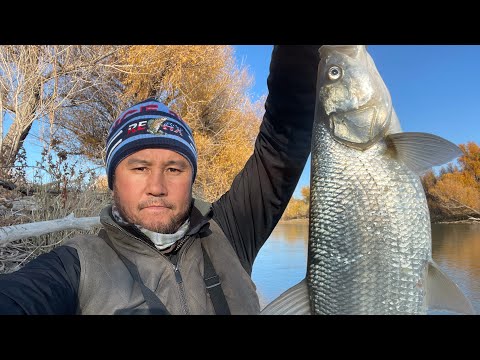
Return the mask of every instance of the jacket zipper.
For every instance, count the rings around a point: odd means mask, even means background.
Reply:
[[[186,315],[189,315],[189,311],[187,303],[186,298],[185,290],[183,284],[183,280],[180,272],[179,265],[184,254],[192,244],[192,241],[188,241],[190,240],[190,235],[189,238],[183,246],[179,251],[179,255],[177,259],[175,266],[174,264],[175,277],[180,290],[180,295],[183,309]]]
[[[180,273],[179,264],[184,252],[191,246],[192,242],[189,235],[189,239],[185,243],[179,251],[179,255],[175,265],[164,255],[157,249],[153,247],[142,239],[135,236],[127,232],[122,228],[116,227],[112,225],[107,223],[108,226],[116,230],[119,230],[127,236],[135,239],[139,241],[155,251],[159,255],[165,259],[168,263],[172,265],[176,281],[179,287],[180,294],[182,305],[183,311],[184,309],[185,314],[189,314],[186,298],[185,291],[183,284],[183,280]]]

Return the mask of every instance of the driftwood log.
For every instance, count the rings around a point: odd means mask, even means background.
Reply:
[[[67,216],[68,217],[53,220],[38,222],[21,224],[3,227],[0,227],[0,247],[13,241],[27,238],[40,236],[49,233],[65,230],[75,229],[88,230],[91,228],[100,224],[100,217],[91,217],[75,218],[73,212]]]

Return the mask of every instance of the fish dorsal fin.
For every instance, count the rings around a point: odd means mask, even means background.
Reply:
[[[278,297],[270,303],[261,311],[261,315],[311,315],[307,284],[306,283],[306,279],[304,279],[284,292]]]
[[[458,146],[447,140],[433,134],[417,132],[401,132],[387,135],[385,138],[388,146],[394,148],[397,158],[408,166],[411,170],[420,175],[435,166],[441,165],[450,161],[463,154]]]
[[[443,273],[436,263],[431,260],[428,267],[428,274],[426,287],[427,305],[428,309],[449,310],[458,313],[471,315],[476,313],[470,301],[465,296],[456,284]]]

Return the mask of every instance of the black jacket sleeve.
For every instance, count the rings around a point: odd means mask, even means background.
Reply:
[[[0,275],[0,315],[11,314],[40,314],[44,315],[59,314],[76,314],[78,302],[78,291],[80,272],[80,264],[76,250],[68,246],[59,246],[51,251],[39,256],[27,264],[21,269],[12,273]]]
[[[282,215],[294,191],[303,170],[311,148],[311,135],[314,117],[317,73],[319,58],[318,50],[320,45],[298,46],[275,46],[272,52],[269,75],[267,82],[269,92],[265,104],[265,112],[254,147],[254,151],[244,168],[235,178],[229,191],[213,204],[213,218],[220,226],[232,244],[247,271],[251,273],[253,262],[261,247],[268,238]]]

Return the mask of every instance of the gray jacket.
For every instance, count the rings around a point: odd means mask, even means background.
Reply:
[[[150,244],[126,231],[112,219],[110,206],[102,210],[100,219],[115,249],[137,266],[140,275],[145,285],[157,295],[171,314],[216,314],[203,280],[204,261],[200,244],[204,246],[220,279],[222,289],[232,314],[258,314],[260,307],[255,285],[237,257],[232,246],[216,222],[208,218],[210,210],[196,200],[192,213],[190,230],[186,233],[188,238],[178,253],[178,260],[176,265]],[[134,281],[129,271],[113,249],[100,236],[84,235],[67,240],[65,244],[77,250],[81,268],[81,272],[78,293],[78,312],[82,314],[140,314],[148,308],[138,283]]]

